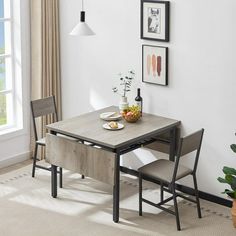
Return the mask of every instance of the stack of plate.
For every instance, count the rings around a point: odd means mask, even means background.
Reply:
[[[116,112],[106,112],[101,114],[100,113],[100,118],[106,121],[113,121],[121,119],[122,116],[118,113]]]

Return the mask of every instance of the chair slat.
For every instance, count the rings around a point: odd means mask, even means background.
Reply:
[[[198,149],[201,144],[201,141],[203,133],[203,129],[200,130],[194,133],[184,137],[182,140],[182,147],[180,152],[180,156],[183,156]]]
[[[42,116],[44,116],[50,114],[56,113],[56,110],[54,101],[54,97],[52,96],[50,97],[49,97],[42,99],[35,100],[31,102],[33,115],[35,119],[36,118]]]

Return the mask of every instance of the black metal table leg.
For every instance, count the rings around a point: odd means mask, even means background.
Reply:
[[[142,216],[142,175],[143,174],[139,173],[139,216]]]
[[[59,180],[60,178],[59,183],[60,188],[63,188],[63,170],[60,166],[59,171]]]
[[[56,198],[57,196],[57,166],[53,165],[51,165],[51,194],[53,198]]]
[[[169,160],[171,161],[175,161],[175,157],[176,143],[176,137],[177,139],[176,134],[177,136],[176,131],[176,127],[175,127],[171,129],[170,132],[170,145]]]
[[[32,177],[35,177],[35,175],[36,164],[37,158],[38,146],[37,142],[35,145],[35,149],[34,153],[33,162]]]
[[[113,221],[116,223],[120,222],[119,221],[119,204],[120,186],[120,155],[118,152],[116,155],[115,165],[114,174],[114,178],[113,195]]]

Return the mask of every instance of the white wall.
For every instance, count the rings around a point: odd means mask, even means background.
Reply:
[[[235,26],[236,18],[236,0],[215,1],[209,0],[175,0],[171,1],[170,43],[162,43],[140,39],[140,0],[102,0],[98,1],[86,0],[85,4],[87,21],[97,34],[95,37],[77,38],[69,37],[69,32],[78,21],[81,8],[81,2],[77,0],[71,0],[67,1],[61,0],[60,5],[61,37],[63,114],[64,118],[72,116],[113,104],[118,104],[118,98],[111,91],[112,84],[117,73],[126,71],[131,68],[135,69],[137,76],[137,86],[140,86],[144,100],[144,111],[181,120],[183,127],[183,134],[191,132],[202,127],[206,129],[198,171],[199,189],[220,196],[223,188],[216,180],[217,176],[221,175],[221,170],[224,165],[236,166],[236,156],[230,151],[229,144],[236,142],[235,132],[236,113],[235,109],[236,105],[235,93],[236,83],[235,77],[236,73],[235,59],[236,51],[236,30]],[[141,83],[141,44],[169,46],[169,87]],[[135,161],[126,160],[127,165],[136,168],[143,163],[153,159],[152,153],[145,151],[138,151],[130,155]],[[135,95],[130,95],[131,102]],[[188,179],[185,184],[192,184]],[[191,164],[186,161],[187,165]]]
[[[23,113],[23,118],[21,109],[18,109],[18,111],[22,121],[19,130],[8,134],[0,135],[0,167],[7,166],[21,161],[29,158],[30,140],[30,132],[29,125],[30,121],[29,104],[30,99],[29,96],[29,91],[30,83],[29,76],[30,68],[29,64],[30,60],[29,47],[29,1],[27,0],[22,1],[18,0],[13,0],[13,11],[14,19],[13,24],[14,34],[14,38],[15,68],[16,84],[17,92],[16,94],[17,98],[17,106],[22,107]],[[23,36],[21,41],[21,35]]]

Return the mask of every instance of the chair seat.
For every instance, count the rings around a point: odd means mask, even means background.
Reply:
[[[42,138],[36,141],[37,144],[44,146],[46,145],[46,141],[45,138],[46,137]]]
[[[138,169],[138,170],[140,173],[159,180],[170,183],[172,180],[174,170],[175,166],[175,162],[163,159],[161,159],[156,161],[155,161],[144,166]],[[179,165],[177,174],[176,179],[177,180],[182,178],[192,173],[192,170],[182,165]]]

